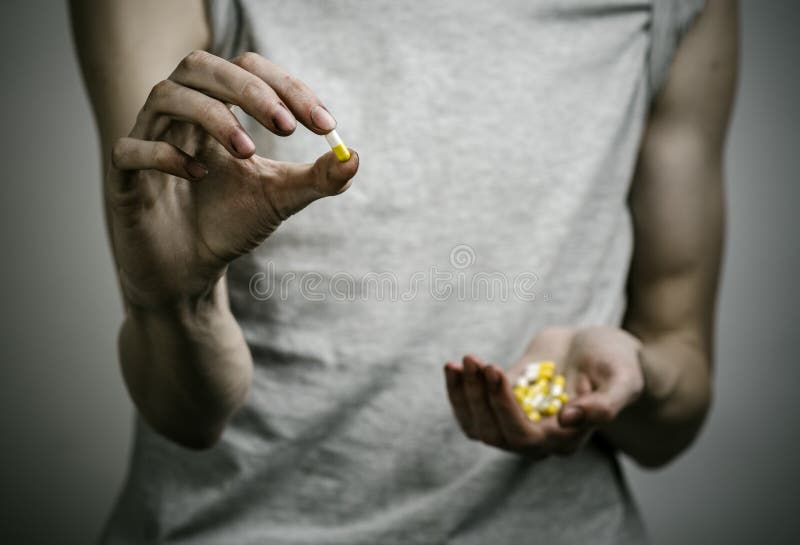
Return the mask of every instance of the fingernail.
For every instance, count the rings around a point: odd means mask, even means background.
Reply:
[[[315,127],[324,131],[330,131],[336,128],[336,121],[334,118],[326,109],[319,105],[315,105],[310,112],[310,118]]]
[[[579,426],[583,424],[585,419],[585,414],[584,410],[580,407],[574,406],[566,406],[562,411],[562,423],[572,426]]]
[[[283,132],[292,132],[296,127],[296,121],[294,117],[284,105],[279,103],[277,108],[273,111],[272,119],[276,127]]]
[[[241,129],[237,129],[233,134],[231,138],[231,144],[236,152],[242,155],[246,155],[252,153],[255,149],[255,145],[251,138]]]
[[[207,168],[206,168],[201,164],[195,161],[191,160],[187,160],[185,168],[188,174],[194,179],[199,179],[204,177],[208,172]]]

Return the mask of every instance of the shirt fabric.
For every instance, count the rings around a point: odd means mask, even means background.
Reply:
[[[702,5],[700,0],[357,1],[208,0],[214,52],[226,58],[246,49],[257,51],[307,83],[337,118],[339,135],[361,155],[360,171],[347,193],[316,202],[287,221],[256,251],[234,262],[227,273],[232,309],[242,327],[256,364],[250,396],[214,448],[200,452],[184,450],[137,421],[129,474],[101,541],[105,545],[165,543],[201,545],[324,545],[589,543],[621,545],[646,542],[646,535],[613,451],[594,440],[573,457],[534,461],[466,439],[458,427],[446,397],[443,363],[469,352],[506,367],[517,359],[538,330],[548,325],[619,325],[625,307],[624,290],[632,247],[631,220],[626,199],[651,98],[663,83],[679,40]],[[308,163],[327,150],[324,139],[300,127],[292,137],[278,138],[245,118],[262,156]]]

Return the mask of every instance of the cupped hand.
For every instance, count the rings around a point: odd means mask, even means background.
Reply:
[[[230,109],[236,105],[273,133],[285,137],[293,132],[299,122],[320,136],[335,128],[336,121],[307,86],[258,54],[248,53],[229,61],[200,50],[185,57],[168,79],[156,84],[139,113],[131,133],[114,144],[105,192],[112,240],[123,292],[128,302],[144,306],[159,306],[204,295],[215,286],[230,261],[254,249],[287,218],[317,199],[344,192],[358,168],[357,153],[341,164],[330,151],[309,164],[284,163],[255,155],[255,144]]]
[[[466,355],[461,363],[449,362],[444,367],[448,395],[456,420],[468,438],[537,459],[553,455],[567,456],[576,452],[594,431],[612,423],[624,409],[638,399],[645,387],[638,356],[640,342],[624,330],[607,327],[578,328],[555,327],[542,330],[530,344],[523,358],[506,372],[495,364],[486,364],[476,356]],[[565,374],[569,400],[556,415],[546,416],[535,422],[530,420],[514,398],[512,385],[530,361],[551,360],[557,363],[557,373]]]

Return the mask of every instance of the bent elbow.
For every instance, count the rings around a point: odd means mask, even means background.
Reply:
[[[661,441],[648,442],[646,447],[628,454],[639,467],[649,470],[660,469],[668,465],[685,453],[698,437],[702,429],[711,408],[710,390],[707,395],[697,399],[690,414],[680,421],[673,424],[669,430],[665,430]]]
[[[189,424],[185,422],[167,422],[148,419],[146,415],[143,415],[154,431],[167,440],[183,448],[195,451],[202,451],[212,449],[220,440],[227,422],[206,422]]]
[[[167,438],[184,448],[196,451],[202,451],[211,449],[220,441],[224,427],[214,428],[216,429],[202,430],[191,433],[176,434]]]

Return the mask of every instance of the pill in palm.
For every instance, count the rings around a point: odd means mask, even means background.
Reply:
[[[568,396],[565,391],[566,378],[562,375],[555,375],[555,364],[551,361],[541,361],[528,364],[523,372],[515,382],[513,389],[513,395],[529,419],[534,422],[540,420],[543,414],[547,416],[555,415],[568,400]]]

